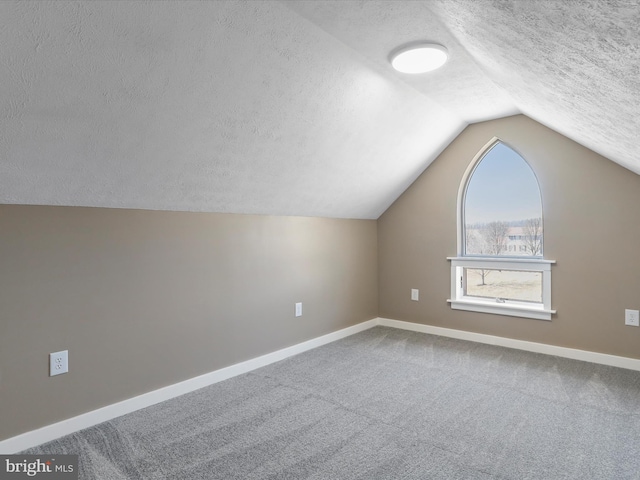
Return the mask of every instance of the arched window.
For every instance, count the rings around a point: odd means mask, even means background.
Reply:
[[[555,311],[551,310],[551,261],[543,259],[543,214],[541,193],[535,173],[523,157],[498,139],[494,137],[473,159],[461,182],[458,198],[458,256],[450,258],[452,265],[452,297],[449,301],[452,308],[550,320]]]
[[[475,164],[467,181],[463,199],[463,249],[462,255],[503,256],[542,256],[543,238],[542,205],[540,191],[535,174],[526,161],[515,151],[498,140],[487,150]]]

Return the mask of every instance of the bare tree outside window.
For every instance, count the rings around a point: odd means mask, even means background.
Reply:
[[[468,254],[476,255],[499,256],[507,252],[507,237],[509,226],[507,222],[497,221],[484,224],[472,226],[468,224],[465,230],[465,247]],[[486,285],[485,278],[493,271],[480,269],[478,271],[480,274],[482,285]]]
[[[509,227],[508,223],[503,221],[494,221],[487,224],[480,229],[481,235],[487,250],[487,254],[493,256],[498,256],[506,252],[507,239],[507,235]]]
[[[539,217],[535,218],[526,219],[523,229],[525,246],[527,253],[533,256],[540,256],[542,253],[542,218]]]
[[[487,253],[484,245],[484,241],[477,228],[475,228],[471,225],[467,225],[465,232],[465,249],[468,254],[477,255],[482,255]]]
[[[479,228],[474,228],[470,225],[467,225],[465,229],[465,248],[467,253],[477,255],[484,255],[488,253],[487,251],[486,242]],[[481,281],[481,285],[486,285],[485,279],[491,272],[491,270],[482,270],[478,270]]]
[[[476,251],[480,254],[495,256],[501,255],[506,249],[506,245],[508,229],[508,225],[506,222],[496,221],[484,225],[479,228],[479,233],[480,239],[476,239]],[[492,270],[481,269],[479,272],[482,286],[486,285],[486,277],[492,273]]]

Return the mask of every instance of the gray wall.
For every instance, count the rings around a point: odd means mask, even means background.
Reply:
[[[379,292],[380,316],[430,325],[631,357],[640,359],[640,328],[624,326],[624,308],[640,309],[640,177],[553,131],[522,115],[470,125],[429,167],[419,178],[378,220]],[[559,311],[551,322],[452,310],[446,302],[450,295],[450,264],[445,257],[456,255],[456,214],[458,189],[465,170],[476,154],[495,135],[517,150],[530,163],[538,178],[543,196],[545,257],[558,261],[552,269],[552,307]],[[410,288],[420,288],[420,302],[411,302]]]
[[[377,317],[377,246],[375,221],[58,207],[0,206],[0,440],[247,359]],[[48,352],[69,349],[70,373],[48,378]],[[294,318],[294,302],[303,301],[304,316]]]

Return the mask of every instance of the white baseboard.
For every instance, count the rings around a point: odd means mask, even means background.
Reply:
[[[640,371],[640,360],[581,350],[458,330],[383,318],[377,318],[286,348],[162,388],[50,425],[4,440],[0,442],[0,454],[10,454],[18,452],[132,412],[248,372],[295,355],[349,336],[379,325],[470,341],[562,357],[633,370]]]
[[[255,358],[168,386],[56,423],[0,441],[0,454],[12,454],[98,424],[120,416],[176,397],[259,368],[374,327],[379,323],[377,318],[356,325]]]
[[[441,336],[510,348],[572,359],[633,370],[640,371],[640,360],[612,355],[576,349],[507,338],[459,330],[382,318],[378,318],[378,325],[425,333]]]

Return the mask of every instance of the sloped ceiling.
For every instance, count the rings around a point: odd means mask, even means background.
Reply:
[[[468,123],[522,112],[640,174],[640,158],[636,153],[640,127],[640,7],[637,2],[571,1],[353,1],[331,1],[90,2],[0,1],[0,203],[42,204],[360,218],[377,218]],[[387,61],[390,50],[416,39],[436,41],[448,47],[451,57],[445,68],[427,75],[409,76],[394,72]]]

